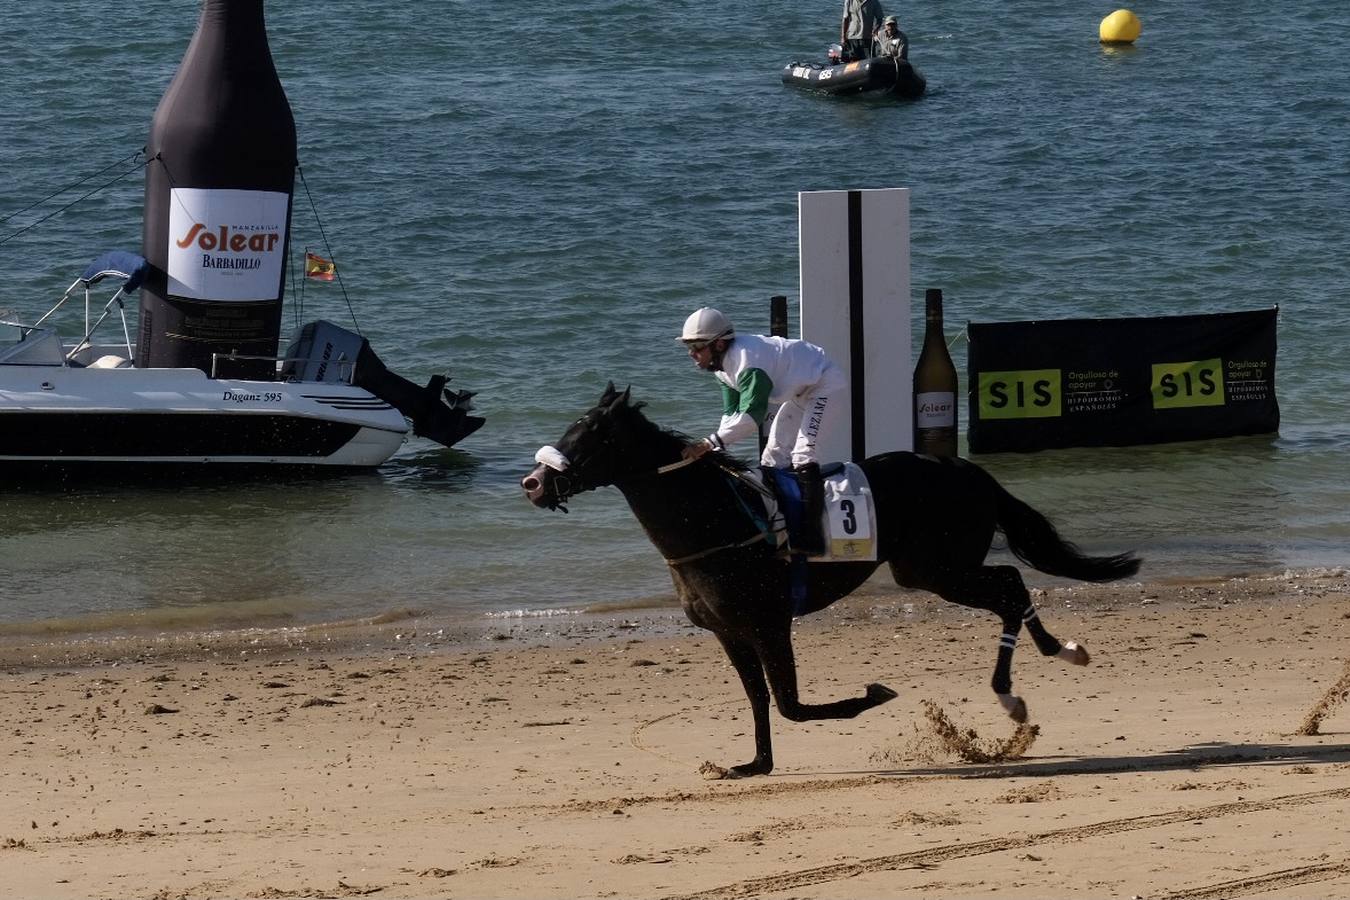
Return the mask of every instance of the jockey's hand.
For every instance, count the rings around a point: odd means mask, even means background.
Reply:
[[[712,444],[705,439],[688,445],[681,452],[682,459],[694,462],[713,450]]]

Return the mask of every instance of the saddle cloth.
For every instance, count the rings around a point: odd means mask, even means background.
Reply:
[[[827,554],[810,558],[809,562],[874,561],[877,557],[874,500],[865,475],[859,466],[851,462],[823,465],[825,496],[823,523]],[[803,512],[798,483],[790,471],[762,466],[761,471],[773,487],[772,496],[765,496],[766,516],[780,549],[788,543],[790,534]]]

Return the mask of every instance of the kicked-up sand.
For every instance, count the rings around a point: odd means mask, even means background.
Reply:
[[[0,665],[0,896],[19,898],[670,898],[1053,897],[1190,898],[1350,896],[1350,710],[1343,706],[1350,635],[1350,574],[1340,570],[1224,580],[1050,588],[1036,597],[1047,628],[1090,649],[1093,664],[1075,668],[1020,644],[1013,682],[1030,707],[1030,727],[1017,732],[988,688],[999,636],[996,620],[914,592],[871,591],[797,624],[796,648],[803,699],[816,702],[859,694],[874,680],[899,691],[898,698],[853,720],[791,723],[774,713],[776,771],[769,777],[724,781],[707,777],[754,754],[748,702],[714,639],[666,612],[645,617],[592,616],[540,623],[499,622],[459,635],[415,619],[363,626],[82,642],[45,639],[8,647]]]

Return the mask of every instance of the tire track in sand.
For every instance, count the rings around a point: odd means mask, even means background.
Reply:
[[[1278,871],[1160,895],[1166,900],[1219,900],[1245,894],[1263,892],[1328,880],[1335,877],[1350,874],[1350,860],[1334,863],[1327,863]]]
[[[1070,842],[1112,834],[1159,827],[1200,819],[1209,819],[1319,803],[1327,800],[1350,799],[1350,787],[1331,790],[1278,797],[1266,800],[1239,801],[1114,820],[1044,832],[934,847],[916,851],[818,867],[745,880],[688,894],[666,896],[662,900],[716,900],[754,896],[777,891],[791,890],[881,871],[926,867],[950,860],[1030,847],[1046,843]],[[1297,884],[1298,872],[1308,880],[1320,880],[1340,874],[1345,863],[1291,870],[1266,876],[1197,889],[1200,893],[1180,893],[1166,895],[1173,900],[1194,900],[1232,895],[1234,885],[1249,885],[1254,890],[1270,890],[1282,883],[1273,879],[1267,887],[1263,880],[1282,875],[1290,880],[1284,883]]]

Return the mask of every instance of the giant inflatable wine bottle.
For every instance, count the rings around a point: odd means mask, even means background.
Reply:
[[[297,148],[292,112],[272,61],[265,28],[263,0],[205,0],[198,25],[179,68],[156,109],[148,141],[143,254],[152,266],[141,292],[137,365],[145,367],[196,367],[211,373],[213,353],[273,357],[277,355]],[[216,360],[216,377],[273,378],[277,369],[271,360]]]

